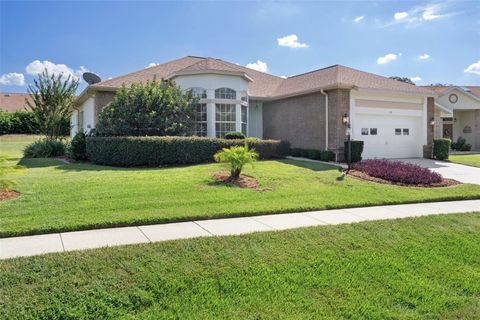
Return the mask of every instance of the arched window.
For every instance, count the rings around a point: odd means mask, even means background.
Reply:
[[[207,94],[205,89],[200,87],[194,87],[189,89],[192,91],[192,94],[200,99],[205,99],[207,98]]]
[[[236,98],[236,91],[232,89],[228,88],[219,88],[215,90],[215,98],[218,99],[231,99],[235,100]]]

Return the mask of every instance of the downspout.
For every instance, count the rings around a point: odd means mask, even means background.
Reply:
[[[328,119],[329,113],[329,104],[328,95],[325,91],[324,93],[324,89],[323,88],[320,90],[321,94],[325,96],[325,150],[328,150],[329,144],[328,146],[329,136],[329,123]]]

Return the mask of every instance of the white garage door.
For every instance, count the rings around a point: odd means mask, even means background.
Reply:
[[[421,132],[422,124],[421,117],[392,115],[373,115],[361,114],[356,116],[354,127],[354,135],[355,139],[364,141],[363,159],[380,158],[404,158],[421,157],[423,147],[422,130]]]

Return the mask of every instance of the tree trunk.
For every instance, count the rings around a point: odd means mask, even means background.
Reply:
[[[241,170],[239,169],[232,169],[231,172],[231,177],[236,178],[238,178],[240,176]]]

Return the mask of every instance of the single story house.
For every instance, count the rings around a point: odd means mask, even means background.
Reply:
[[[451,85],[447,86],[431,86],[425,87],[436,92],[435,107],[435,121],[434,138],[449,138],[454,142],[460,137],[465,138],[467,143],[471,144],[474,150],[480,150],[480,86],[456,86]]]
[[[343,156],[343,144],[349,132],[352,139],[365,141],[364,158],[391,158],[430,157],[434,137],[443,135],[439,128],[444,118],[454,118],[454,114],[462,112],[468,103],[475,116],[470,126],[473,133],[467,137],[476,148],[480,148],[480,105],[470,92],[459,92],[457,87],[444,91],[434,88],[417,86],[340,65],[336,65],[286,78],[279,77],[247,68],[220,59],[188,56],[149,68],[90,85],[79,96],[71,119],[72,135],[80,130],[87,131],[95,128],[100,110],[114,98],[116,90],[125,85],[156,79],[172,79],[183,88],[193,90],[198,97],[196,134],[200,136],[219,137],[230,131],[241,131],[249,136],[270,139],[280,139],[290,141],[291,147],[334,151],[340,161]],[[461,109],[446,104],[452,92],[456,92]],[[455,133],[465,122],[459,115],[457,122],[451,120]]]
[[[26,100],[32,101],[28,93],[12,93],[2,92],[0,95],[0,110],[5,112],[9,112],[24,111],[29,109],[28,105],[26,104]]]

